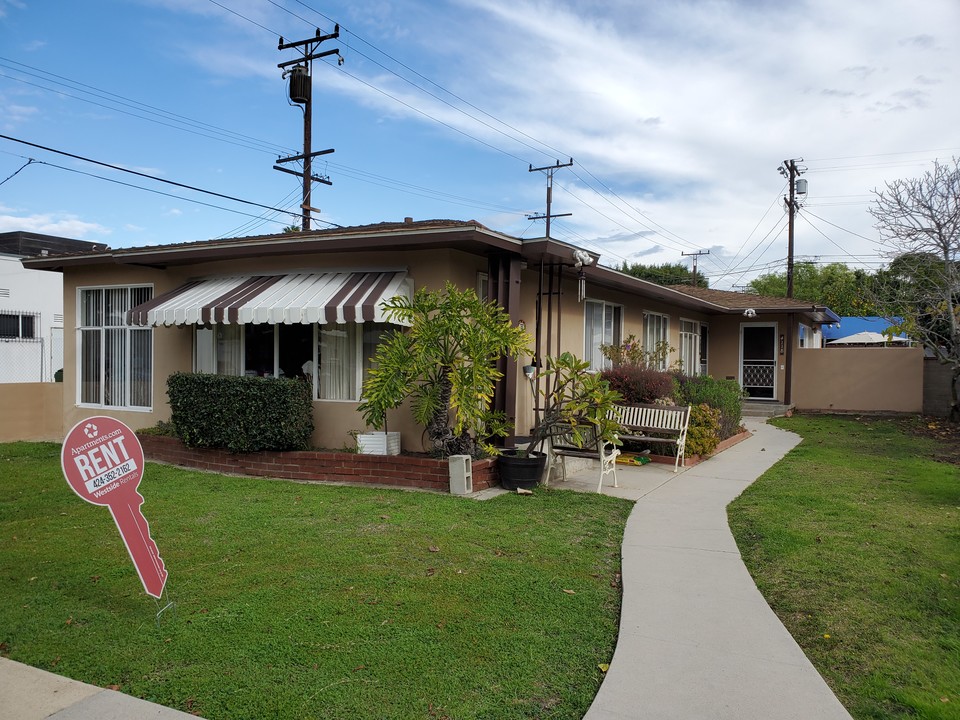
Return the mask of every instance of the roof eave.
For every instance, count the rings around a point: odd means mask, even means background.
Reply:
[[[259,236],[248,239],[234,239],[142,248],[121,248],[101,253],[53,256],[33,259],[24,265],[38,269],[61,270],[65,267],[95,264],[147,265],[156,267],[261,256],[268,252],[272,255],[284,255],[354,251],[429,249],[442,246],[459,247],[466,250],[481,253],[492,250],[519,252],[522,245],[521,240],[496,232],[476,223],[432,226],[395,227],[386,230],[373,228],[359,232],[346,229],[342,232],[324,233],[320,235]]]

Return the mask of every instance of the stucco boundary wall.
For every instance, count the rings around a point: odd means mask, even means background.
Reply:
[[[61,442],[64,436],[63,405],[63,383],[0,383],[0,442],[27,441],[48,441]]]
[[[884,348],[844,348],[800,349],[795,352],[793,368],[793,399],[798,410],[834,412],[870,412],[921,413],[923,409],[923,394],[924,354],[921,348]]]
[[[241,475],[315,482],[384,485],[403,488],[415,488],[449,492],[449,462],[445,459],[400,455],[371,455],[330,451],[311,451],[259,452],[240,454],[224,450],[187,448],[177,438],[162,436],[139,434],[139,438],[147,460],[155,461],[229,475]],[[500,484],[495,459],[485,459],[472,462],[473,490],[478,491]]]

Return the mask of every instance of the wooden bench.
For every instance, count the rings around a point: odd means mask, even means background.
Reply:
[[[623,429],[619,439],[658,444],[667,444],[676,446],[675,473],[685,458],[685,446],[691,410],[690,406],[672,406],[653,404],[642,404],[629,406],[616,406],[614,411]]]
[[[604,475],[613,474],[613,487],[618,487],[616,471],[616,459],[621,451],[612,443],[602,441],[596,437],[593,427],[588,426],[582,429],[583,440],[582,447],[574,443],[570,432],[551,438],[549,453],[550,464],[546,472],[548,481],[555,463],[559,458],[563,482],[566,480],[566,457],[590,459],[598,461],[600,465],[597,493],[601,492]]]

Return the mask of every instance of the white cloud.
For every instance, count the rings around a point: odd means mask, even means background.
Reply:
[[[350,142],[360,146],[362,133],[388,131],[401,150],[407,143],[418,152],[415,166],[386,152],[366,165],[338,154],[351,167],[402,179],[425,167],[433,180],[409,180],[439,188],[457,183],[456,171],[481,179],[491,189],[468,214],[498,230],[531,236],[544,229],[500,208],[543,212],[543,178],[526,173],[528,162],[543,166],[573,156],[575,166],[557,172],[553,212],[574,214],[555,223],[555,236],[605,252],[604,261],[678,262],[682,252],[710,248],[699,267],[728,284],[748,269],[784,258],[786,242],[782,235],[784,182],[775,169],[784,159],[804,157],[810,187],[805,219],[797,225],[797,255],[854,261],[877,253],[867,209],[871,190],[892,179],[922,173],[934,158],[960,154],[955,126],[960,110],[960,53],[950,33],[960,25],[960,5],[954,0],[803,0],[777,5],[756,0],[592,1],[584,0],[380,0],[370,3],[331,2],[323,11],[347,23],[338,45],[348,60],[342,70],[321,61],[313,70],[324,88],[324,112],[314,109],[315,127],[327,111],[361,119]],[[270,102],[281,102],[282,87],[277,63],[285,59],[263,27],[301,39],[312,34],[300,20],[261,0],[233,0],[227,5],[252,23],[213,4],[183,0],[140,0],[203,34],[203,44],[187,32],[163,45],[165,80],[195,92],[243,87],[251,118],[264,99],[249,86],[270,84]],[[412,87],[363,56],[372,57],[423,86],[428,84],[348,32],[351,26],[381,49],[491,115],[483,115],[433,85],[429,91],[466,110],[473,118]],[[350,222],[377,220],[394,198],[369,184]],[[222,158],[204,152],[191,154],[195,169],[228,167]],[[172,155],[159,161],[177,180],[190,176]],[[231,128],[239,118],[222,119],[191,110],[188,114]],[[303,7],[295,10],[328,31],[332,23]],[[266,137],[281,131],[265,126],[248,132]],[[189,78],[179,75],[184,60],[195,65]]]
[[[18,0],[0,0],[0,20],[9,14],[9,9],[17,10],[22,10],[27,6]]]
[[[112,230],[100,224],[83,221],[73,215],[47,214],[38,214],[26,216],[21,216],[2,214],[0,218],[0,232],[17,231],[26,231],[78,239],[85,239],[91,236],[109,235]]]

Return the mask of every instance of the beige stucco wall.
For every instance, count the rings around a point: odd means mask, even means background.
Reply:
[[[52,441],[61,442],[64,436],[63,405],[64,387],[62,383],[2,383],[0,387],[0,442],[8,442],[25,440],[34,441]]]
[[[174,372],[192,371],[193,339],[192,327],[160,327],[154,329],[153,384],[153,407],[151,411],[125,411],[112,408],[80,407],[78,403],[77,378],[77,288],[92,286],[153,284],[155,296],[178,287],[189,279],[203,276],[312,270],[332,270],[407,269],[415,288],[441,289],[448,279],[464,288],[477,288],[477,272],[487,271],[486,259],[454,250],[432,250],[415,252],[390,252],[360,257],[354,254],[305,255],[294,260],[287,257],[266,257],[224,262],[210,262],[164,270],[108,265],[69,268],[64,274],[64,312],[65,322],[64,379],[61,404],[64,428],[68,429],[81,420],[95,415],[106,414],[119,419],[135,429],[149,427],[161,420],[169,420],[170,410],[166,395],[166,378]],[[314,401],[315,430],[311,440],[314,446],[337,449],[352,444],[351,431],[362,431],[366,429],[355,402]],[[388,414],[389,430],[400,432],[403,449],[417,450],[422,447],[423,428],[416,424],[408,411],[402,408]]]
[[[680,319],[702,321],[710,323],[710,361],[713,361],[713,334],[717,317],[685,310],[620,291],[602,289],[587,283],[585,299],[605,302],[623,306],[622,337],[625,341],[631,335],[642,341],[644,312],[654,312],[669,315],[668,337],[670,346],[675,349],[667,361],[672,365],[679,359]],[[558,344],[557,329],[557,297],[553,298],[552,342],[547,348],[546,340],[548,329],[547,317],[549,299],[544,299],[544,314],[541,332],[544,339],[540,350],[545,357],[568,351],[580,358],[584,358],[585,303],[578,300],[577,281],[571,278],[563,281],[559,315],[562,327]],[[532,267],[521,274],[521,317],[531,338],[536,335],[536,300],[539,284],[538,271]],[[533,391],[521,371],[518,375],[516,431],[518,435],[528,435],[534,422]],[[739,351],[734,347],[734,374]],[[527,364],[532,358],[528,355],[521,364]]]
[[[797,349],[794,362],[793,399],[799,410],[870,412],[893,412],[920,413],[923,405],[923,351],[919,348],[826,348],[826,349]]]

